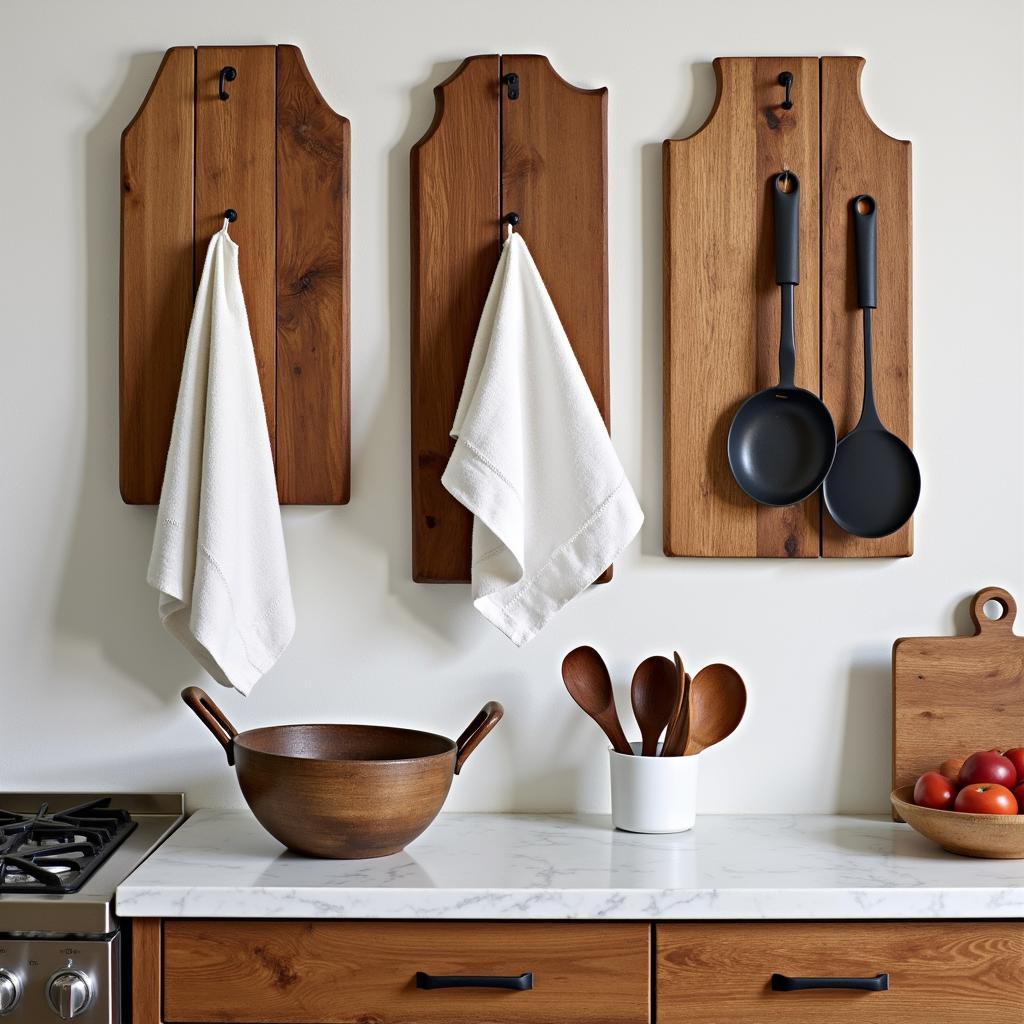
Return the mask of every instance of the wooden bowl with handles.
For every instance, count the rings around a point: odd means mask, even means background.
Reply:
[[[459,774],[469,755],[504,715],[502,705],[489,701],[456,741],[440,735],[401,728],[338,724],[281,725],[238,732],[209,696],[197,686],[182,690],[182,698],[223,746],[229,765],[234,765],[243,796],[258,821],[275,838],[296,853],[313,857],[348,859],[381,857],[399,852],[430,825],[444,804],[454,775]]]
[[[891,803],[901,818],[917,832],[953,853],[971,857],[993,859],[1024,859],[1024,815],[1002,815],[967,813],[922,807],[913,803],[913,785],[896,789],[891,795]]]

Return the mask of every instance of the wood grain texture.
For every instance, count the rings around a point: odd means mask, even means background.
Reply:
[[[159,1024],[162,1020],[162,984],[163,974],[162,923],[160,919],[144,918],[134,918],[131,923],[132,946],[131,961],[131,987],[132,1009],[130,1020],[135,1024]]]
[[[912,784],[922,772],[937,769],[943,760],[997,747],[1001,749],[1024,745],[1024,638],[1013,633],[1017,605],[1009,592],[992,587],[979,591],[972,600],[971,611],[976,629],[975,636],[898,639],[893,648],[893,789]],[[1009,611],[1000,621],[987,620],[981,608],[989,599],[1000,600]]]
[[[280,500],[285,504],[346,504],[350,495],[350,398],[349,235],[350,123],[327,105],[313,81],[298,47],[281,45],[276,52],[277,126],[276,252],[277,294],[277,481]]]
[[[239,733],[216,704],[200,687],[187,687],[181,697],[224,748],[229,765],[235,765],[241,791],[252,812],[266,830],[289,849],[306,856],[339,859],[357,859],[386,856],[399,852],[429,826],[443,805],[453,779],[478,744],[500,721],[504,710],[496,701],[487,704],[456,741],[440,735],[407,729],[364,725],[324,724],[272,726]]]
[[[875,197],[878,213],[878,307],[873,318],[875,400],[885,427],[912,446],[912,202],[911,143],[886,136],[871,120],[861,101],[860,80],[865,61],[859,57],[824,57],[821,61],[822,256],[822,396],[833,416],[840,438],[850,431],[859,417],[863,392],[863,349],[861,316],[856,304],[856,271],[851,200],[864,192]],[[857,538],[839,529],[823,509],[822,553],[827,557],[910,556],[913,552],[912,521],[890,536],[875,540]]]
[[[472,517],[440,484],[454,444],[449,435],[483,306],[499,258],[503,214],[515,211],[523,218],[519,228],[539,268],[605,421],[609,423],[607,215],[607,89],[581,90],[564,82],[543,56],[471,56],[435,92],[437,107],[433,124],[411,154],[412,283],[412,434],[413,578],[418,582],[468,582],[470,578]],[[513,71],[521,77],[519,99],[510,101],[500,79]]]
[[[502,216],[515,211],[523,218],[516,229],[527,243],[606,425],[610,428],[609,327],[608,317],[607,88],[581,89],[565,81],[542,55],[503,55],[500,75],[519,75],[519,99],[509,99],[508,89],[501,89],[501,178]],[[596,582],[607,582],[612,577],[610,568]]]
[[[195,276],[199,281],[211,236],[222,227],[226,209],[234,208],[239,216],[228,232],[239,247],[240,274],[264,401],[272,450],[276,450],[276,196],[276,85],[275,46],[199,47],[196,52],[195,128]],[[228,84],[229,100],[219,100],[219,74],[226,64],[237,68],[237,79]]]
[[[412,543],[413,577],[417,582],[468,582],[470,575],[472,515],[443,488],[441,479],[454,445],[449,435],[461,391],[477,326],[500,253],[500,202],[499,56],[468,57],[450,78],[435,88],[436,112],[428,132],[411,150],[411,369]]]
[[[265,1022],[269,1024],[465,1024],[555,1024],[584,1019],[590,1024],[650,1021],[650,926],[638,923],[294,922],[290,921],[170,920],[165,923],[165,1009],[168,1022]],[[420,971],[438,975],[517,975],[532,970],[535,988],[529,992],[480,989],[417,990],[414,977]]]
[[[195,57],[192,47],[176,47],[168,50],[139,112],[122,133],[121,148],[120,413],[120,493],[128,504],[153,504],[159,500],[193,302],[193,108]]]
[[[979,1024],[1004,1024],[1024,1018],[1024,924],[1017,922],[933,922],[739,923],[666,924],[656,926],[658,1020],[663,1024],[756,1024],[778,1019],[791,1024]],[[866,977],[888,972],[891,986],[887,992],[828,991],[774,992],[769,988],[773,971],[796,977]]]
[[[739,405],[758,390],[778,382],[779,290],[775,280],[770,178],[787,167],[800,177],[802,197],[800,216],[801,280],[796,292],[797,385],[819,393],[819,305],[817,264],[819,247],[818,72],[817,58],[718,58],[714,63],[719,90],[712,113],[699,131],[688,138],[664,143],[665,232],[664,419],[665,554],[719,557],[818,557],[820,516],[817,497],[786,510],[761,507],[744,495],[732,477],[725,450],[729,426]],[[782,110],[784,92],[776,78],[787,69],[794,74],[793,109]]]

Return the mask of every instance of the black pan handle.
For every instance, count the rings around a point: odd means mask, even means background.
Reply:
[[[855,232],[858,303],[859,308],[877,308],[877,244],[876,203],[871,195],[859,195],[853,199],[852,204]]]
[[[481,988],[526,991],[533,989],[533,972],[526,972],[516,976],[510,976],[432,975],[425,972],[416,972],[416,988],[428,990],[455,988]]]
[[[799,284],[799,208],[800,186],[798,176],[788,169],[774,177],[774,217],[776,284]]]
[[[777,973],[771,975],[771,990],[779,992],[787,992],[823,989],[837,989],[881,992],[889,990],[889,974],[880,973],[873,977],[856,978],[846,977],[792,977]]]

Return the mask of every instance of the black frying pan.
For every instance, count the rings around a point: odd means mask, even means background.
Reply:
[[[877,207],[872,196],[862,195],[854,199],[852,205],[856,250],[858,305],[863,311],[864,353],[864,389],[861,416],[856,426],[838,445],[835,461],[824,485],[826,507],[835,522],[846,532],[865,538],[879,538],[893,533],[909,520],[920,496],[921,480],[918,464],[911,450],[900,438],[886,430],[878,414],[874,400],[872,364],[872,310],[877,308]]]
[[[755,394],[740,407],[732,422],[728,437],[728,459],[735,479],[744,492],[759,503],[772,506],[788,506],[804,500],[818,488],[827,475],[836,451],[836,432],[828,409],[814,393],[795,386],[794,289],[799,280],[799,181],[796,175],[786,170],[775,177],[773,185],[776,275],[781,292],[781,329],[779,354],[780,384]]]

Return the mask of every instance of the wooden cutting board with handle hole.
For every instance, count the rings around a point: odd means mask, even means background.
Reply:
[[[937,770],[944,759],[966,757],[975,751],[1024,745],[1024,638],[1014,633],[1017,605],[1011,593],[998,587],[986,587],[972,598],[970,612],[976,629],[973,636],[898,639],[893,647],[893,788],[912,784],[924,771]],[[993,601],[1002,607],[1002,616],[992,619],[985,614],[984,605]]]

